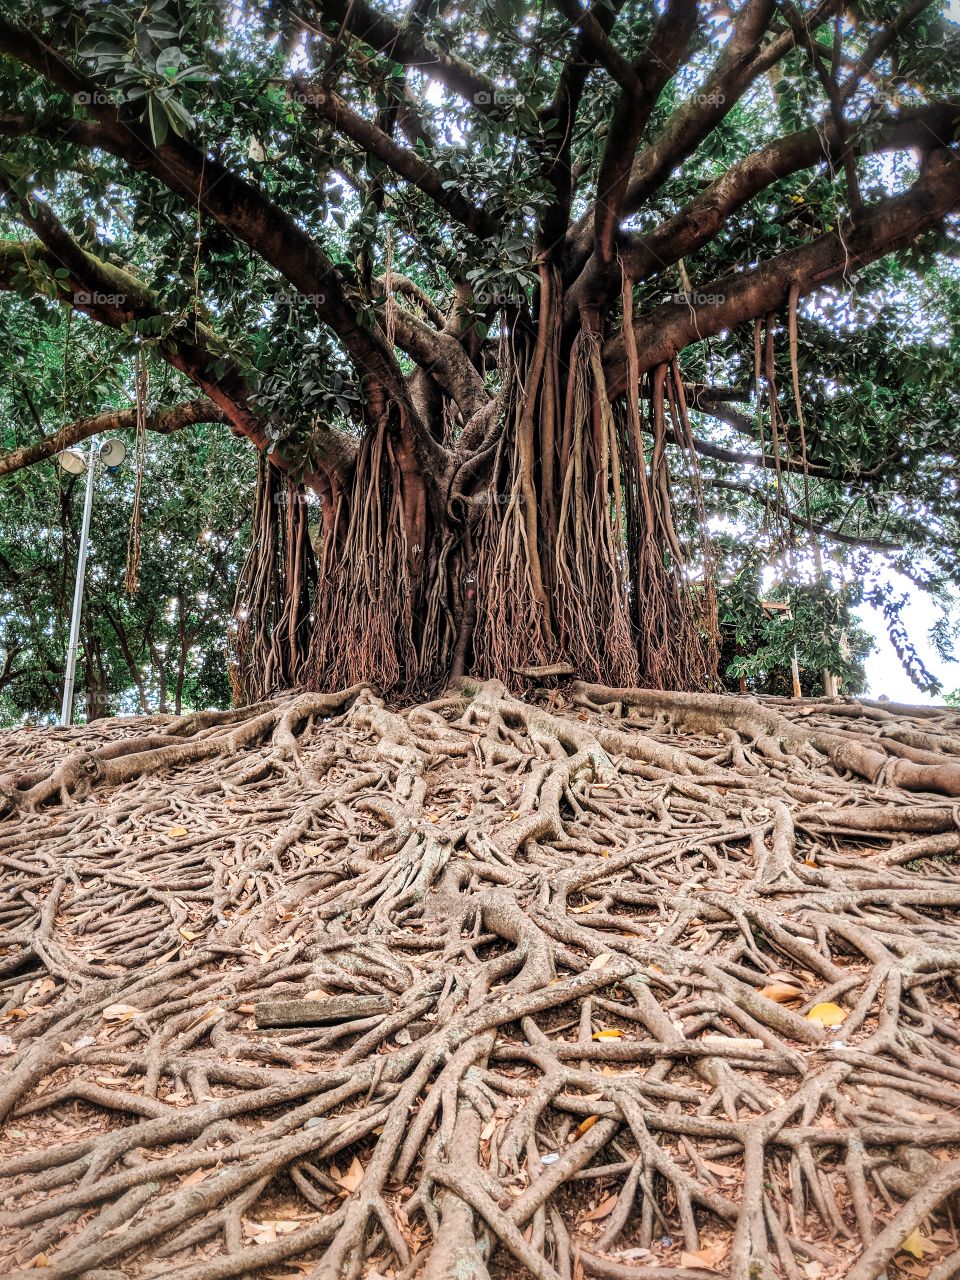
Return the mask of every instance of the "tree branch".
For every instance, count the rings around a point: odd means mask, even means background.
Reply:
[[[739,12],[733,33],[727,42],[714,70],[700,89],[683,102],[664,124],[656,139],[642,151],[633,164],[623,203],[623,216],[636,211],[651,194],[658,189],[674,170],[725,117],[734,107],[750,83],[781,59],[793,46],[793,33],[788,30],[772,39],[764,50],[757,52],[774,10],[774,0],[748,0]],[[567,239],[568,279],[572,280],[583,268],[589,254],[596,211],[591,210],[570,229]],[[810,21],[811,30],[831,15],[840,0],[823,0]]]
[[[72,421],[38,442],[22,447],[0,457],[0,477],[50,458],[68,448],[101,433],[133,429],[137,424],[137,413],[135,409],[109,411]],[[206,397],[149,413],[145,424],[147,429],[158,434],[170,434],[191,425],[202,423],[229,423],[228,414]]]
[[[456,187],[447,187],[441,173],[410,148],[399,145],[385,132],[352,110],[341,96],[330,90],[297,79],[294,84],[307,113],[325,121],[355,142],[368,154],[374,156],[400,176],[428,195],[438,207],[446,212],[481,240],[493,235],[497,229],[496,222],[462,195]]]
[[[727,218],[775,182],[830,157],[840,140],[831,122],[781,138],[735,164],[680,212],[645,236],[631,235],[623,254],[625,274],[631,281],[639,282],[697,249],[715,236]],[[944,102],[915,110],[883,125],[858,144],[857,153],[863,155],[903,149],[929,150],[944,145],[952,135],[960,104]]]
[[[381,333],[359,321],[360,299],[350,295],[335,267],[317,243],[299,227],[293,218],[269,200],[261,191],[186,140],[171,133],[163,144],[155,147],[147,129],[121,122],[117,111],[95,82],[77,72],[51,47],[34,34],[0,19],[0,49],[71,94],[87,93],[89,110],[101,124],[94,144],[158,178],[166,186],[202,210],[253,249],[307,297],[323,298],[317,305],[325,322],[338,334],[362,379],[373,379],[408,410],[412,422],[416,416],[408,402],[403,377]]]
[[[960,161],[954,152],[940,148],[932,154],[920,179],[905,193],[868,207],[855,228],[827,233],[806,244],[784,252],[754,268],[716,280],[702,289],[717,300],[698,306],[685,303],[665,305],[633,322],[640,373],[674,358],[683,347],[763,315],[785,303],[794,283],[802,295],[908,244],[960,206]],[[604,353],[611,395],[621,394],[627,384],[627,368],[622,333],[607,344]]]
[[[399,24],[389,17],[379,13],[365,0],[312,0],[311,7],[326,21],[397,63],[420,70],[484,111],[494,110],[497,87],[492,80],[457,56],[447,52],[425,37],[413,26]]]

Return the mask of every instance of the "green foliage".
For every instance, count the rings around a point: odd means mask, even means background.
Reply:
[[[231,698],[223,643],[238,569],[245,552],[253,460],[250,449],[233,438],[226,427],[207,425],[164,436],[147,433],[142,489],[141,558],[137,591],[128,597],[124,582],[136,473],[134,432],[119,432],[129,450],[125,465],[116,473],[98,472],[77,682],[77,713],[95,715],[181,706],[227,705]],[[15,473],[0,482],[0,723],[47,719],[59,712],[85,477],[68,477],[52,460]],[[6,357],[6,378],[0,389],[0,453],[31,443],[64,420],[131,404],[131,360],[117,335],[90,324],[66,323],[59,307],[48,313],[44,303],[18,303],[0,309],[0,336]],[[152,401],[163,405],[184,394],[165,366],[151,360]]]
[[[804,695],[823,694],[823,669],[834,673],[844,693],[857,694],[865,689],[864,661],[874,647],[872,638],[854,619],[855,606],[861,602],[862,592],[852,584],[840,586],[825,576],[809,581],[792,572],[769,584],[763,581],[764,558],[758,551],[746,549],[730,536],[718,540],[726,571],[718,584],[718,608],[722,639],[721,671],[734,686],[741,681],[750,692],[791,694],[791,660],[796,656]],[[765,604],[784,605],[788,608],[763,608]]]

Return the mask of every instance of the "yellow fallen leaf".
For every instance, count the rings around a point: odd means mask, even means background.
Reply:
[[[577,1126],[576,1135],[581,1136],[594,1126],[599,1118],[595,1113],[587,1117]]]
[[[907,1252],[917,1259],[922,1260],[925,1254],[927,1242],[918,1229],[916,1229],[900,1244],[900,1251]]]
[[[189,941],[195,940],[202,935],[182,925],[178,930],[180,936]]]
[[[589,966],[589,970],[598,970],[608,964],[613,957],[611,953],[601,953],[594,957]]]
[[[623,1037],[623,1032],[619,1029],[609,1029],[603,1029],[592,1034],[592,1039],[596,1041],[611,1039],[618,1039]]]
[[[26,1265],[26,1269],[37,1268],[45,1268],[50,1266],[51,1264],[46,1253],[40,1252],[35,1255]]]
[[[118,1003],[105,1007],[102,1013],[103,1019],[108,1022],[123,1022],[128,1020],[141,1014],[141,1010],[135,1006]]]
[[[760,989],[759,994],[764,997],[777,1003],[786,1003],[802,999],[804,994],[801,988],[785,982],[776,981]]]
[[[169,837],[177,838],[185,836],[189,833],[187,828],[183,826],[173,826],[166,832]]]
[[[354,1155],[349,1169],[336,1180],[347,1192],[352,1193],[357,1190],[363,1180],[364,1174],[364,1167]]]
[[[612,1212],[617,1203],[617,1194],[613,1194],[608,1196],[603,1200],[591,1211],[584,1215],[581,1221],[583,1223],[595,1221],[607,1216]]]
[[[214,1170],[207,1168],[198,1168],[183,1178],[180,1184],[182,1186],[188,1186],[197,1184],[212,1174]]]
[[[847,1019],[847,1012],[836,1004],[831,1002],[815,1004],[806,1015],[806,1019],[821,1027],[831,1027],[840,1025]]]

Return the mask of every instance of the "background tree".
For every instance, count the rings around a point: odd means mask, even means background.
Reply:
[[[34,300],[7,305],[1,318],[8,377],[1,391],[5,451],[34,447],[49,434],[48,424],[76,413],[127,440],[128,458],[120,471],[98,473],[77,679],[78,707],[87,717],[224,704],[230,700],[226,638],[238,573],[245,553],[254,460],[224,426],[189,427],[164,439],[146,432],[142,462],[137,452],[137,431],[117,425],[130,420],[128,411],[101,408],[129,403],[130,360],[118,362],[101,328],[71,325],[63,309]],[[49,460],[11,475],[0,487],[0,615],[4,665],[0,671],[0,716],[9,722],[48,717],[59,708],[85,479],[69,476]],[[125,582],[131,529],[139,524],[139,554],[134,591]],[[139,522],[133,516],[138,473],[141,477]]]

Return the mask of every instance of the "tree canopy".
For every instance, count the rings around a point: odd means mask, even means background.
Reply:
[[[738,602],[759,592],[806,601],[803,627],[767,620],[779,663],[799,643],[806,667],[857,675],[849,612],[864,595],[885,607],[894,641],[919,685],[934,686],[903,630],[881,563],[948,601],[960,578],[956,438],[960,280],[954,257],[959,189],[960,29],[932,4],[713,4],[496,0],[474,5],[326,0],[0,3],[0,132],[3,136],[0,285],[21,298],[3,303],[8,406],[4,474],[38,463],[98,430],[97,413],[133,411],[136,360],[150,368],[146,428],[157,470],[204,472],[223,424],[270,458],[268,482],[293,500],[259,502],[239,604],[239,677],[251,697],[285,682],[325,687],[365,678],[396,692],[430,689],[464,666],[505,677],[541,663],[570,662],[587,678],[694,686],[758,676],[744,651],[764,643]],[[38,356],[47,387],[39,419],[24,406]],[[220,527],[238,527],[231,491]]]

